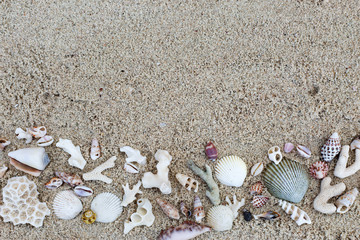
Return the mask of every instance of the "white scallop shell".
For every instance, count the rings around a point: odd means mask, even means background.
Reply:
[[[70,190],[65,190],[67,191],[62,191],[58,193],[55,197],[53,204],[53,209],[55,214],[58,218],[67,220],[75,218],[82,210],[83,208],[82,204],[78,197],[74,194],[74,192]]]
[[[231,229],[233,225],[234,215],[232,211],[228,206],[219,205],[213,207],[208,211],[207,216],[207,224],[215,230],[218,231],[224,231],[229,230]]]
[[[114,221],[121,215],[123,208],[121,205],[121,202],[119,198],[115,195],[111,193],[107,192],[98,195],[94,198],[91,204],[91,210],[96,213],[96,221],[98,222],[109,223]]]
[[[227,157],[223,157],[220,161],[219,160],[215,169],[215,173],[218,180],[223,184],[229,186],[233,186],[238,187],[242,186],[242,185],[247,174],[247,168],[245,163],[240,157],[234,156],[225,156]]]
[[[8,156],[26,165],[36,169],[39,170],[44,170],[47,165],[49,164],[50,160],[44,148],[40,147],[35,147],[37,148],[28,148],[20,149],[8,153]]]

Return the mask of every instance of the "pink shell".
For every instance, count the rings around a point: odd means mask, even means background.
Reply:
[[[215,146],[212,142],[209,142],[205,147],[205,151],[208,158],[208,159],[213,161],[217,159],[218,155],[217,150]]]
[[[176,227],[171,227],[166,230],[162,230],[158,238],[160,240],[181,239],[192,239],[201,234],[210,231],[211,229],[210,227],[202,225],[189,221],[185,221],[180,225]]]
[[[51,180],[45,184],[45,187],[49,189],[55,189],[59,187],[63,184],[63,180],[57,177],[53,177],[52,179],[51,177]]]
[[[72,187],[79,186],[77,185],[82,185],[84,184],[82,180],[81,181],[81,177],[76,174],[70,174],[63,172],[56,172],[55,175],[60,178],[66,183],[68,184]]]
[[[262,181],[261,183],[260,181],[256,183],[250,187],[250,194],[253,195],[260,195],[262,193],[264,186],[262,183]]]
[[[311,157],[311,153],[310,149],[309,149],[306,147],[301,145],[297,145],[297,147],[296,148],[298,152],[302,157],[309,158]]]
[[[338,134],[336,133],[335,133],[331,135],[331,136],[323,146],[321,149],[321,151],[322,159],[327,162],[328,162],[332,161],[335,156],[339,153],[341,149],[340,138]]]
[[[309,169],[310,173],[310,175],[316,179],[321,179],[325,178],[328,172],[329,168],[328,164],[322,161],[318,161],[314,163],[313,163]]]
[[[260,195],[256,195],[255,197],[254,195],[252,202],[251,202],[255,208],[259,208],[265,205],[269,199],[270,198]]]
[[[180,217],[178,209],[171,204],[166,201],[159,198],[155,199],[165,214],[169,217],[173,219],[179,219]]]
[[[289,153],[294,149],[294,145],[291,143],[285,143],[284,147],[284,151],[285,153]]]

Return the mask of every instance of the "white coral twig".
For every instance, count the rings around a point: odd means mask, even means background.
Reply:
[[[346,168],[349,156],[349,145],[344,145],[346,146],[343,146],[336,166],[334,171],[334,175],[337,177],[341,178],[345,178],[354,174],[359,170],[360,170],[360,149],[355,149],[355,161],[351,166],[347,167]]]
[[[120,149],[121,152],[125,152],[127,156],[126,161],[127,163],[136,162],[141,165],[145,165],[146,163],[146,157],[141,155],[140,151],[132,148],[128,146],[125,146],[121,148]]]
[[[126,183],[126,186],[122,185],[124,192],[123,200],[121,204],[121,206],[125,206],[125,207],[136,199],[135,196],[137,193],[142,194],[142,191],[139,190],[141,185],[141,181],[137,181],[139,182],[135,185],[134,185],[132,189],[129,188],[129,183]]]
[[[78,168],[83,169],[86,164],[86,160],[83,157],[81,153],[80,147],[73,144],[71,140],[66,139],[62,139],[60,138],[58,144],[57,142],[56,147],[62,148],[65,152],[69,153],[71,156],[68,160],[68,161],[70,165]]]
[[[15,130],[15,134],[16,134],[18,139],[26,139],[26,142],[25,143],[27,144],[31,142],[33,138],[31,134],[28,132],[28,128],[27,131],[22,130],[24,129],[18,128]]]
[[[241,198],[243,199],[239,202],[240,201],[237,201],[236,195],[233,195],[233,202],[232,204],[228,196],[226,196],[226,201],[229,205],[229,206],[233,213],[234,217],[234,220],[238,215],[238,211],[241,207],[245,205],[245,198]]]
[[[100,173],[106,169],[114,167],[115,165],[116,156],[113,156],[105,162],[100,165],[91,171],[83,174],[83,179],[87,181],[90,180],[97,180],[102,181],[109,184],[112,183],[113,180],[106,176]]]

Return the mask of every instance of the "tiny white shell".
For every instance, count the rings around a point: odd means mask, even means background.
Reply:
[[[54,141],[53,137],[51,136],[50,136],[47,135],[43,137],[38,140],[37,143],[38,146],[43,147],[51,145]]]
[[[213,207],[208,211],[207,216],[207,224],[215,230],[218,231],[226,231],[231,229],[233,225],[234,215],[232,211],[228,206],[219,205]]]
[[[109,223],[114,221],[121,215],[123,208],[121,205],[121,202],[119,198],[115,195],[111,193],[107,192],[98,195],[94,198],[91,204],[91,209],[96,215],[96,221],[98,222]]]
[[[284,147],[284,151],[285,153],[289,153],[294,149],[294,145],[291,143],[285,143]]]
[[[0,178],[2,178],[5,174],[8,169],[9,168],[4,165],[0,167]]]
[[[129,163],[126,162],[124,165],[124,170],[125,170],[130,173],[139,173],[139,169],[135,164]]]
[[[311,157],[311,151],[306,147],[301,145],[297,145],[296,149],[297,149],[298,152],[302,157],[309,158]]]
[[[38,127],[33,127],[28,129],[28,133],[30,133],[33,137],[37,138],[41,138],[45,136],[47,132],[46,128],[45,126],[42,126]]]
[[[335,204],[337,207],[337,212],[340,213],[346,213],[350,208],[353,204],[359,192],[357,188],[352,189],[354,190],[349,191],[340,197],[335,203]]]
[[[360,141],[359,137],[355,139],[351,142],[350,147],[351,150],[360,149]]]
[[[75,218],[78,214],[82,211],[83,207],[81,202],[75,194],[70,190],[65,190],[67,191],[62,191],[58,193],[55,197],[53,205],[53,209],[55,214],[58,218],[67,220]]]
[[[215,173],[218,180],[223,184],[229,186],[233,186],[238,187],[242,186],[247,174],[247,168],[245,163],[240,157],[234,156],[228,156],[224,157],[218,161],[215,169]]]
[[[254,164],[252,168],[251,169],[251,174],[252,176],[256,176],[260,174],[263,170],[264,168],[264,164],[261,162]]]
[[[276,146],[272,147],[268,150],[268,155],[269,159],[275,163],[275,164],[279,164],[281,162],[282,158],[282,153],[281,155],[280,147]]]
[[[92,141],[90,153],[91,159],[94,160],[98,159],[101,155],[101,150],[100,145],[97,139],[93,139]]]
[[[93,194],[93,190],[90,188],[85,186],[79,185],[81,186],[76,186],[74,189],[75,194],[81,197],[85,197],[90,196]]]

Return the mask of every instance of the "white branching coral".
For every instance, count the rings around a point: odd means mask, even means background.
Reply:
[[[349,145],[344,145],[346,146],[343,146],[337,163],[334,171],[334,175],[337,177],[341,178],[345,178],[354,174],[359,170],[360,170],[360,149],[355,148],[355,161],[351,166],[347,167],[347,164],[349,156]]]
[[[31,135],[28,131],[28,128],[27,131],[22,130],[24,129],[18,128],[15,131],[15,133],[18,139],[26,139],[26,142],[25,143],[27,144],[31,142],[33,138],[32,133]]]
[[[120,149],[121,152],[125,152],[127,156],[126,161],[127,163],[136,162],[141,165],[145,165],[146,163],[146,157],[141,155],[140,151],[132,148],[128,146],[125,146],[121,148]]]
[[[228,196],[226,196],[226,201],[228,204],[228,208],[229,206],[232,211],[234,215],[234,220],[238,215],[238,211],[241,207],[245,205],[245,198],[241,198],[243,199],[239,202],[236,197],[236,195],[233,195],[233,202],[232,204]]]
[[[87,181],[88,180],[97,180],[102,181],[109,184],[112,183],[113,180],[106,176],[100,173],[106,169],[114,167],[115,165],[116,156],[113,156],[105,162],[100,165],[91,171],[83,174],[83,179]]]
[[[124,192],[123,200],[121,204],[121,206],[125,206],[125,207],[136,199],[135,195],[139,193],[140,194],[142,194],[142,191],[139,190],[141,185],[141,181],[137,181],[139,182],[135,185],[134,185],[132,189],[129,188],[129,183],[126,183],[126,185],[122,185]]]
[[[66,139],[62,139],[60,138],[58,144],[57,142],[56,147],[62,148],[65,152],[69,153],[71,156],[68,160],[68,161],[70,165],[78,168],[83,169],[86,164],[86,160],[83,157],[81,153],[80,147],[73,144],[71,140]]]

